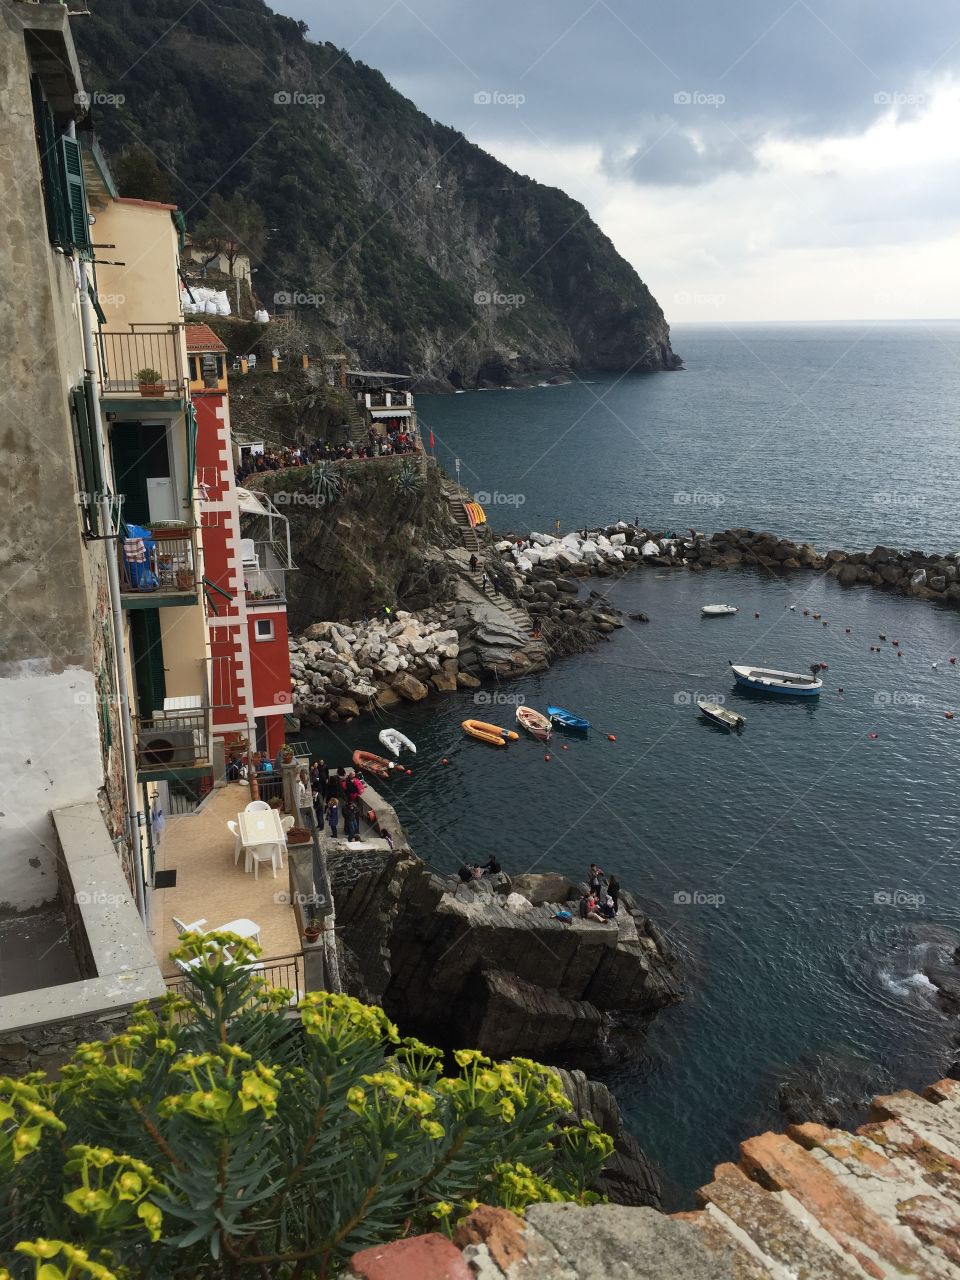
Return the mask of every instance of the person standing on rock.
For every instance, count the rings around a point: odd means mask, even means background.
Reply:
[[[493,575],[492,579],[493,593],[495,597],[499,597],[501,593],[502,580],[497,575]]]
[[[614,914],[618,914],[619,906],[620,884],[619,879],[616,875],[612,875],[608,881],[607,890],[607,894],[612,901]]]
[[[604,872],[596,863],[592,863],[589,868],[588,881],[589,890],[592,895],[599,895],[602,889],[605,878]]]
[[[332,838],[336,839],[338,834],[339,812],[339,807],[337,797],[332,797],[327,801],[326,810],[326,816]]]
[[[476,573],[479,566],[479,561],[476,553],[471,553],[469,560],[469,566],[472,573]]]
[[[486,594],[488,580],[488,576],[485,571],[482,576],[481,583],[481,590]]]

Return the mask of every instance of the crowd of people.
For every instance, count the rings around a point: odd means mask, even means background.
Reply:
[[[618,877],[614,875],[608,879],[598,864],[591,862],[587,878],[588,892],[581,897],[579,905],[579,918],[603,924],[613,924],[619,909],[620,886]]]
[[[236,482],[242,485],[249,475],[311,465],[323,461],[344,461],[416,453],[420,450],[418,434],[409,428],[409,422],[401,417],[378,421],[383,430],[370,429],[364,442],[347,441],[340,444],[333,444],[318,438],[308,445],[285,445],[271,446],[256,454],[248,452],[236,472]]]
[[[494,855],[490,855],[486,863],[478,863],[464,862],[458,872],[459,879],[465,883],[473,880],[483,879],[484,875],[494,876],[502,874],[502,867]]]

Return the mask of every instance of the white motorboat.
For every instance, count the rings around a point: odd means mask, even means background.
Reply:
[[[776,669],[757,668],[746,665],[731,664],[730,665],[736,681],[740,685],[763,693],[803,697],[819,696],[824,682],[817,676],[788,672]]]
[[[395,756],[399,757],[402,750],[406,749],[416,755],[416,747],[410,739],[395,729],[389,728],[380,732],[378,736],[380,743]]]
[[[742,729],[745,723],[745,717],[715,702],[706,700],[698,703],[698,710],[710,721],[725,729],[738,730]]]
[[[735,614],[739,611],[738,607],[730,604],[719,603],[717,604],[709,604],[702,606],[702,615],[708,617],[714,617],[731,615]]]

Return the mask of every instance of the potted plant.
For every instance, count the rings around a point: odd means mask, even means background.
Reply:
[[[309,830],[297,825],[293,825],[288,831],[286,837],[286,841],[288,845],[299,845],[308,843],[311,839],[311,834]]]
[[[144,397],[164,397],[165,391],[162,376],[157,370],[149,366],[139,369],[136,375],[140,395]]]
[[[306,943],[314,944],[318,941],[321,931],[319,922],[311,917],[304,925],[303,932],[303,938]]]
[[[149,530],[155,541],[173,540],[186,538],[190,528],[184,521],[172,520],[162,520],[147,523],[144,527]]]
[[[294,748],[289,744],[285,744],[281,747],[280,754],[281,762],[285,764],[289,764],[293,763],[295,756]]]

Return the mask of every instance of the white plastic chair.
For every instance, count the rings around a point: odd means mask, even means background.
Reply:
[[[276,844],[265,844],[247,847],[247,859],[254,869],[255,879],[259,879],[259,866],[261,862],[269,862],[272,867],[274,879],[277,874],[278,860],[282,869],[282,856],[280,852],[280,847]]]
[[[234,837],[234,860],[236,866],[244,846],[237,821],[229,820],[227,823],[228,828]]]
[[[256,812],[269,811],[271,806],[266,802],[260,799],[249,802],[245,807],[245,812]]]
[[[182,936],[191,932],[203,932],[202,927],[207,923],[206,918],[200,918],[189,924],[177,917],[172,917],[173,922],[177,930],[178,935]]]
[[[288,833],[295,823],[295,815],[285,815],[281,820],[281,827],[285,835]]]

